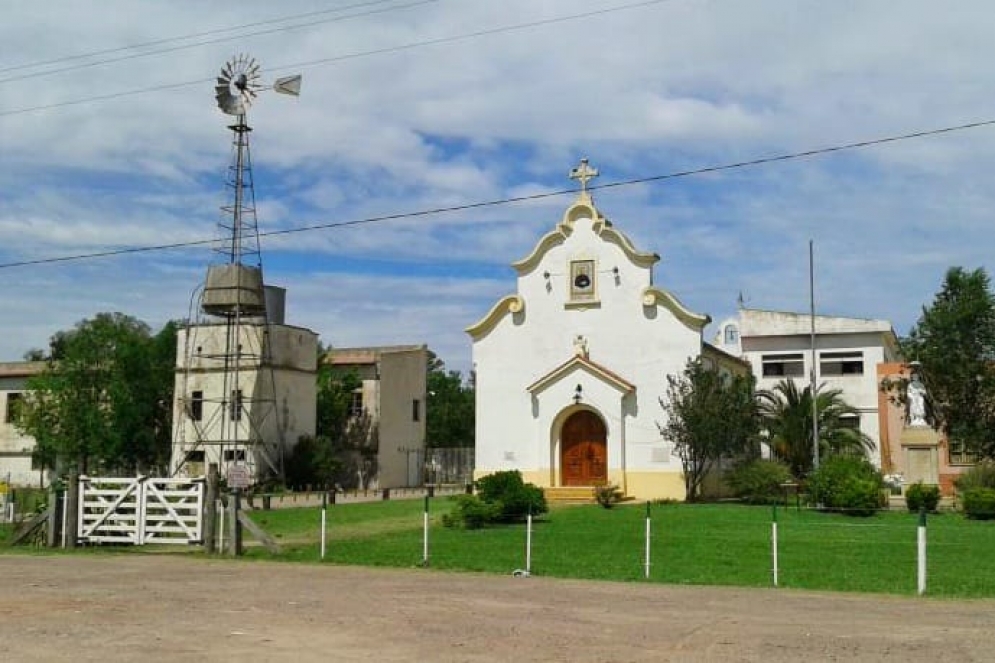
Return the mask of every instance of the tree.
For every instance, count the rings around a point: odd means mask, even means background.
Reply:
[[[18,427],[36,439],[35,458],[45,467],[70,466],[83,472],[104,471],[147,471],[154,467],[165,467],[171,450],[170,419],[175,359],[175,325],[169,324],[153,338],[146,323],[119,313],[103,313],[81,322],[72,330],[58,332],[51,338],[46,370],[28,381],[29,392],[17,422]]]
[[[443,362],[430,352],[429,367],[427,378],[426,438],[427,446],[439,448],[464,447],[473,447],[475,438],[475,392],[472,383],[465,383],[459,371],[446,371]]]
[[[812,469],[814,458],[811,387],[807,386],[801,390],[793,380],[782,380],[771,390],[760,391],[757,395],[762,420],[767,433],[768,442],[775,456],[788,464],[794,476],[798,478],[806,476]],[[824,384],[816,388],[816,401],[821,457],[837,455],[861,455],[874,449],[873,442],[868,436],[848,423],[859,416],[859,410],[845,402],[839,389],[824,389]]]
[[[968,272],[959,266],[947,270],[942,286],[929,307],[923,307],[922,314],[908,336],[899,342],[906,359],[919,362],[919,374],[925,389],[926,421],[944,433],[950,441],[963,445],[965,451],[974,453],[983,458],[995,458],[995,300],[988,275],[982,268]]]
[[[681,460],[687,501],[700,500],[702,483],[720,459],[748,453],[755,448],[759,429],[758,413],[754,397],[752,377],[723,375],[703,365],[700,360],[689,360],[681,376],[668,376],[667,400],[660,399],[660,403],[668,417],[667,422],[659,427],[662,435],[672,441]]]

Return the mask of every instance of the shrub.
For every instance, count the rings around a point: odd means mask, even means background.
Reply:
[[[778,501],[782,490],[781,485],[792,480],[792,476],[787,465],[779,461],[758,459],[739,463],[724,475],[723,479],[735,496],[751,504],[768,504]]]
[[[595,487],[595,497],[598,504],[607,509],[611,508],[622,499],[622,494],[617,485],[611,484],[603,484]]]
[[[988,520],[995,519],[995,489],[991,488],[971,488],[964,491],[961,497],[962,508],[966,516],[971,519],[982,520]]]
[[[826,508],[840,510],[850,515],[865,516],[872,515],[874,511],[884,505],[883,482],[882,476],[872,464],[864,458],[847,456],[837,456],[826,459],[820,467],[809,476],[808,488],[811,499]]]
[[[474,495],[461,494],[452,497],[457,503],[451,512],[443,515],[442,520],[443,525],[450,528],[461,527],[468,529],[478,529],[495,520],[498,514],[496,505],[487,503]]]
[[[528,514],[539,515],[548,512],[548,507],[542,490],[533,484],[524,482],[519,470],[497,472],[483,477],[477,481],[478,493],[481,501],[498,506],[497,522],[515,522],[524,520]]]
[[[929,512],[935,512],[939,503],[940,495],[939,487],[934,485],[924,485],[921,481],[909,486],[906,490],[906,502],[908,510],[914,513],[919,511],[924,508]]]
[[[995,489],[995,461],[987,460],[979,463],[972,467],[960,476],[955,482],[955,486],[958,491],[962,493],[974,488],[986,488]]]

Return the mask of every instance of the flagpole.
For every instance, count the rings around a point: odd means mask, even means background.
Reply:
[[[812,408],[813,452],[813,470],[818,469],[820,464],[819,432],[816,391],[816,345],[814,287],[814,257],[813,240],[809,240],[809,275],[810,297],[810,351],[811,355],[810,384]]]

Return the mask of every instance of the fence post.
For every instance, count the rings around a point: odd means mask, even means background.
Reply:
[[[242,553],[242,526],[239,521],[238,516],[241,506],[241,489],[235,488],[231,493],[229,507],[230,507],[229,522],[229,554],[232,556],[240,556]]]
[[[423,554],[422,565],[426,567],[429,565],[429,498],[427,494],[424,498],[423,523]]]
[[[772,535],[772,572],[773,586],[778,588],[779,580],[778,540],[777,505],[775,502],[773,505],[771,537]]]
[[[80,507],[79,503],[80,489],[80,482],[78,470],[74,468],[70,473],[68,478],[67,495],[64,507],[67,511],[68,516],[66,519],[66,530],[64,534],[67,549],[76,549],[79,531],[80,515]]]
[[[650,576],[651,558],[651,502],[647,500],[646,505],[645,528],[645,548],[644,577],[648,580]]]
[[[60,504],[60,492],[57,488],[54,482],[49,487],[48,496],[48,500],[50,507],[50,515],[47,523],[46,540],[46,547],[53,548],[59,546],[62,539],[62,533],[60,530],[64,520],[62,516],[64,504]]]
[[[328,491],[322,493],[321,523],[320,532],[321,537],[320,544],[320,559],[324,560],[326,552],[327,515]]]
[[[525,576],[531,576],[531,565],[532,533],[532,509],[530,504],[527,517],[526,556],[526,561]]]
[[[919,522],[917,530],[917,591],[918,595],[922,595],[926,592],[927,572],[926,539],[926,509],[922,505],[919,512]]]
[[[217,508],[216,503],[218,498],[219,480],[219,468],[217,463],[209,463],[206,487],[206,493],[203,505],[203,550],[208,553],[214,553],[217,528]]]

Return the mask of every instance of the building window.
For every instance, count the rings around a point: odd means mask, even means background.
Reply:
[[[570,282],[569,287],[570,301],[593,301],[595,298],[595,260],[578,260],[571,262],[569,273]]]
[[[736,326],[732,324],[728,324],[724,329],[724,344],[734,344],[738,343],[739,337],[738,330]]]
[[[844,428],[859,431],[860,429],[860,415],[844,415],[839,418],[838,422],[839,428]]]
[[[189,406],[189,415],[191,420],[196,421],[202,421],[203,415],[203,391],[192,391]]]
[[[968,451],[964,442],[956,440],[950,440],[948,444],[948,457],[950,465],[972,465],[978,462],[979,459],[976,453]]]
[[[223,452],[223,460],[226,462],[238,462],[245,461],[246,458],[245,449],[230,449]]]
[[[243,394],[241,389],[231,391],[231,400],[229,406],[229,418],[233,421],[240,421],[243,409]]]
[[[420,399],[412,399],[412,421],[416,422],[420,421]]]
[[[864,371],[863,353],[860,351],[848,351],[846,352],[824,352],[820,354],[820,375],[825,376],[863,375]]]
[[[361,416],[364,410],[363,393],[361,389],[358,389],[352,392],[348,413],[350,417],[357,417]]]
[[[802,377],[804,374],[804,361],[802,353],[797,353],[793,354],[762,355],[762,373],[763,377]]]
[[[17,392],[8,392],[6,402],[5,421],[9,423],[13,423],[17,417],[22,404],[23,404],[23,393]]]

